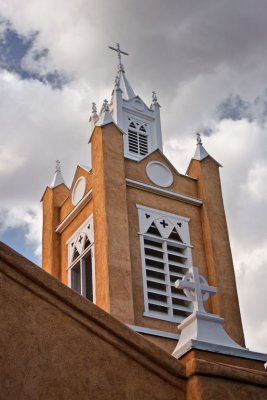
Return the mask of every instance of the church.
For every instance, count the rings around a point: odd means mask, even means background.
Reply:
[[[118,46],[109,48],[118,54],[118,67],[110,101],[105,100],[99,112],[93,102],[88,136],[91,152],[91,166],[78,165],[70,188],[65,182],[59,161],[52,181],[42,196],[43,214],[42,271],[1,243],[0,252],[1,292],[8,309],[2,310],[2,362],[6,359],[0,379],[5,399],[161,399],[267,399],[267,374],[264,369],[267,355],[246,350],[240,312],[219,171],[221,164],[205,149],[199,133],[185,175],[177,171],[163,153],[160,108],[156,93],[152,92],[151,105],[147,105],[131,86],[122,63],[122,55],[129,55]]]

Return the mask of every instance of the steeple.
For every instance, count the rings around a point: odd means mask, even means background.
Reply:
[[[197,139],[197,146],[193,159],[196,160],[200,161],[204,160],[208,156],[212,158],[218,166],[221,166],[221,164],[216,161],[213,157],[211,157],[204,147],[202,142],[200,133],[196,133]]]
[[[61,184],[66,184],[63,177],[61,172],[60,161],[58,160],[57,159],[56,164],[55,174],[50,185],[50,188],[54,188],[60,185]]]
[[[124,157],[139,161],[154,151],[158,149],[162,152],[162,140],[160,114],[160,109],[155,90],[152,94],[152,103],[149,108],[145,103],[134,91],[126,76],[124,67],[122,63],[122,55],[130,55],[125,51],[121,50],[119,43],[115,47],[109,46],[109,48],[117,53],[118,57],[118,66],[109,106],[107,110],[108,103],[106,103],[104,112],[102,107],[99,119],[95,110],[90,118],[91,130],[91,135],[96,125],[101,126],[111,122],[114,122],[124,134],[123,138],[124,144]],[[96,109],[94,102],[92,106]]]
[[[202,142],[200,133],[198,133],[196,134],[197,138],[197,147],[193,159],[200,161],[209,156],[208,152],[205,149]]]
[[[134,91],[126,77],[125,70],[122,63],[121,54],[129,56],[129,53],[121,50],[118,42],[116,47],[109,46],[110,49],[116,51],[118,55],[118,71],[115,78],[115,84],[112,93],[112,97],[110,105],[110,111],[114,121],[124,133],[124,153],[125,157],[139,161],[149,154],[158,149],[162,151],[162,138],[159,105],[155,92],[153,92],[152,101],[150,108],[144,102]]]

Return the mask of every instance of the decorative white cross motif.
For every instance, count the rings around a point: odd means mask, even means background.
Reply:
[[[121,54],[128,55],[130,54],[126,52],[121,50],[120,47],[119,43],[117,43],[117,48],[110,46],[108,46],[110,49],[116,51],[118,55],[119,64],[118,67],[119,71],[124,72],[125,72],[124,69],[121,58]]]
[[[192,267],[188,273],[184,276],[182,280],[178,280],[174,283],[176,288],[183,289],[186,296],[190,298],[193,302],[194,307],[194,311],[206,312],[204,306],[204,301],[208,300],[209,296],[213,295],[218,291],[214,286],[209,286],[207,282],[204,277],[200,275],[197,267]]]

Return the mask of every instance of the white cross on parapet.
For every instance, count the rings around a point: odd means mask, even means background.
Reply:
[[[194,307],[194,311],[206,312],[204,306],[204,302],[207,301],[210,296],[216,294],[217,290],[214,286],[209,286],[207,282],[204,277],[200,275],[197,267],[192,267],[183,278],[182,280],[178,280],[174,283],[176,288],[183,289],[186,296],[192,300]]]
[[[181,333],[178,343],[172,354],[174,357],[179,358],[191,349],[195,349],[219,352],[220,353],[248,357],[248,351],[234,342],[226,332],[222,324],[224,319],[214,314],[206,312],[204,308],[204,302],[212,295],[216,294],[216,288],[208,284],[204,277],[200,275],[197,267],[191,267],[182,280],[178,280],[174,283],[176,288],[183,289],[186,295],[193,303],[194,309],[191,315],[190,315],[181,322],[178,327]]]

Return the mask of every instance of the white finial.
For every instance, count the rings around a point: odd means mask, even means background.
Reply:
[[[118,71],[125,72],[124,69],[121,58],[121,54],[128,55],[130,54],[126,52],[121,50],[120,47],[119,43],[117,43],[117,48],[110,46],[108,46],[110,49],[116,51],[118,55],[118,60],[119,62],[118,67]]]
[[[196,133],[197,139],[197,146],[198,144],[202,145],[202,142],[200,133]]]
[[[116,75],[115,80],[115,89],[119,89],[120,81],[119,77],[120,76]]]
[[[102,107],[103,111],[109,111],[109,107],[108,102],[106,99],[103,101],[103,106]]]
[[[93,102],[92,105],[92,116],[91,116],[89,121],[93,120],[94,124],[98,119],[97,108],[95,102]]]
[[[158,102],[157,96],[155,91],[152,91],[152,102],[153,104],[157,104]]]
[[[58,160],[56,160],[56,167],[55,172],[58,173],[56,172],[61,172],[60,161]]]
[[[210,295],[214,295],[217,291],[215,287],[209,286],[207,282],[204,277],[200,275],[197,267],[192,267],[188,273],[184,276],[182,280],[178,280],[174,283],[176,288],[183,289],[186,296],[190,298],[193,302],[194,307],[194,311],[198,311],[205,312],[204,303],[208,299]]]
[[[97,115],[97,109],[96,104],[94,101],[92,104],[92,113],[94,116]]]

